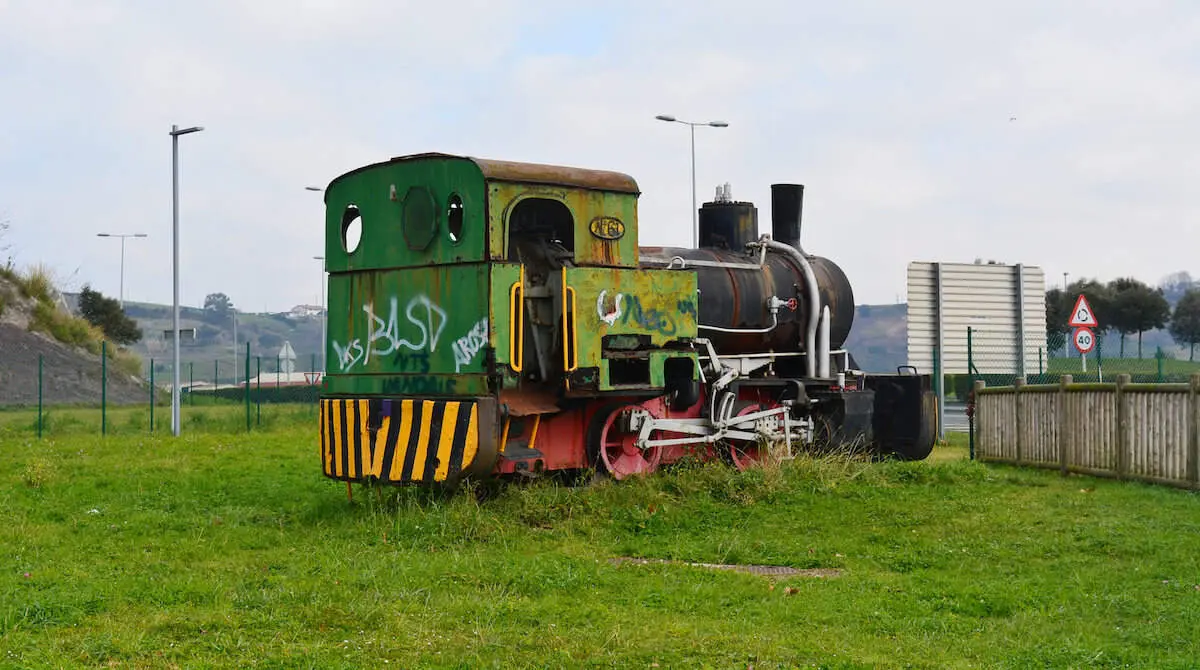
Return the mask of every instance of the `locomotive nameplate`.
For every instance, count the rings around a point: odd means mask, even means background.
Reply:
[[[625,232],[625,225],[620,219],[609,216],[599,216],[592,219],[589,224],[589,230],[593,236],[605,240],[617,240],[624,236]]]

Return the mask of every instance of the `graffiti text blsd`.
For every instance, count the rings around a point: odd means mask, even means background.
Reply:
[[[412,339],[401,337],[398,298],[390,298],[388,311],[383,316],[376,314],[374,303],[369,303],[361,307],[367,315],[367,341],[364,345],[358,337],[344,345],[331,340],[342,373],[360,363],[368,364],[372,357],[389,355],[403,349],[434,352],[447,323],[447,313],[425,295],[419,295],[408,302],[404,311],[406,332]]]

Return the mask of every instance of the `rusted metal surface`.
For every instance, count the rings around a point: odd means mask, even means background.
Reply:
[[[622,172],[548,164],[499,160],[436,152],[426,152],[393,157],[387,161],[383,161],[361,167],[338,176],[332,183],[356,173],[372,169],[382,165],[421,161],[467,160],[473,162],[488,180],[583,188],[636,194],[640,192],[635,178]]]
[[[507,407],[509,414],[515,416],[525,416],[537,414],[556,413],[559,409],[556,395],[546,389],[536,389],[530,390],[507,389],[500,391],[499,400],[500,404]]]
[[[701,328],[700,334],[712,340],[720,353],[739,353],[770,350],[779,351],[803,351],[803,327],[813,306],[808,304],[804,273],[791,258],[774,252],[766,253],[765,266],[757,267],[759,255],[714,249],[642,247],[640,251],[642,267],[665,268],[672,258],[682,258],[683,270],[697,273],[699,287],[699,324],[728,330],[763,331],[771,326],[772,320],[766,301],[773,296],[786,300],[795,299],[796,309],[782,308],[778,311],[776,328],[766,332],[725,332]],[[850,331],[854,316],[853,292],[845,276],[837,265],[824,258],[810,257],[822,304],[830,307],[830,347],[837,348],[843,345]],[[692,261],[732,264],[739,267],[716,267],[705,265],[688,265]]]
[[[541,245],[552,239],[566,250],[570,264],[636,268],[638,257],[636,218],[636,194],[597,191],[553,185],[532,185],[524,183],[492,183],[488,190],[490,221],[490,254],[493,260],[504,259],[517,262],[521,244]],[[543,201],[560,203],[566,210],[547,207]],[[558,222],[551,219],[568,215],[569,221]],[[547,270],[556,271],[561,266],[551,265]],[[532,221],[536,224],[532,231],[527,224]]]
[[[480,169],[488,180],[569,187],[636,194],[639,193],[637,182],[630,176],[619,172],[553,165],[474,158],[470,158]]]
[[[996,388],[979,387],[976,394],[976,446],[979,460],[1049,468],[1200,489],[1200,409],[1197,402],[1200,378],[1195,376],[1190,384],[1166,384],[1160,388],[1144,385],[1129,387],[1123,379],[1111,384],[1071,384],[1068,378],[1063,384]]]
[[[757,240],[759,233],[757,208],[750,202],[708,202],[703,205],[698,214],[699,247],[740,251],[744,250],[746,245]]]

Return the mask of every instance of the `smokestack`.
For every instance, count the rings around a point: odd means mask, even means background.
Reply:
[[[772,238],[777,241],[801,250],[800,242],[803,196],[804,186],[799,184],[771,184],[772,205],[771,209],[772,225]]]

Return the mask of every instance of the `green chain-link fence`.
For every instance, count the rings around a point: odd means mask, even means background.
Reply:
[[[39,438],[68,426],[77,432],[81,425],[92,426],[101,436],[113,431],[170,431],[173,388],[172,361],[153,358],[142,362],[142,374],[134,374],[129,354],[105,342],[95,363],[80,367],[75,358],[67,362],[51,354],[31,355],[28,361],[8,361],[8,367],[28,370],[31,374],[18,374],[11,370],[0,382],[7,384],[0,410],[0,434],[34,433]],[[287,359],[275,354],[254,354],[246,343],[236,360],[233,356],[207,360],[182,360],[180,371],[181,422],[188,420],[186,413],[192,408],[224,408],[244,415],[246,431],[263,424],[263,405],[308,405],[315,415],[323,374],[317,354]]]

